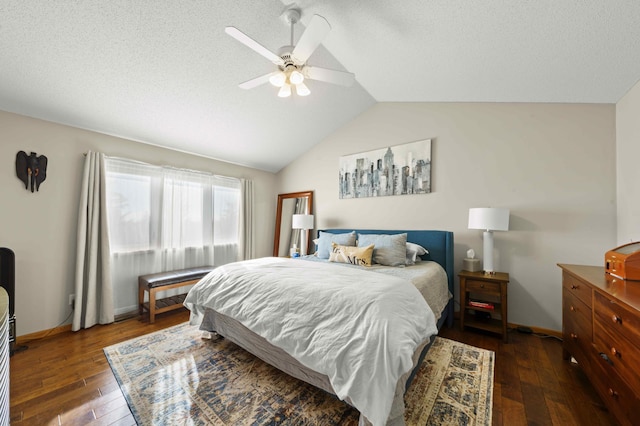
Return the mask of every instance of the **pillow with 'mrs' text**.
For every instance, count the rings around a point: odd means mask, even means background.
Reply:
[[[370,245],[366,247],[362,247],[342,246],[332,242],[332,250],[330,254],[329,261],[332,262],[345,263],[362,266],[371,266],[372,262],[372,256],[374,248],[374,245]]]

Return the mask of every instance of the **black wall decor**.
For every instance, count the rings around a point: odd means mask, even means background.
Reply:
[[[25,185],[25,189],[29,189],[29,184],[31,184],[31,192],[38,191],[41,183],[46,179],[47,157],[43,155],[37,156],[37,153],[31,152],[29,156],[23,151],[18,151],[16,158],[16,173],[18,177]]]

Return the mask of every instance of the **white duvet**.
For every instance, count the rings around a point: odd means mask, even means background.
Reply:
[[[343,267],[333,264],[321,264],[302,260],[278,258],[263,258],[224,265],[211,272],[190,290],[183,304],[191,311],[191,324],[199,326],[207,307],[235,319],[272,344],[281,348],[304,365],[327,376],[339,399],[349,398],[354,406],[374,425],[384,425],[388,418],[399,378],[413,367],[412,356],[418,345],[437,333],[434,314],[416,288],[408,280],[376,273]]]

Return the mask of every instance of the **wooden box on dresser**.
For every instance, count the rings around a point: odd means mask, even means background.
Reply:
[[[640,281],[628,281],[617,278],[605,273],[604,267],[579,265],[558,264],[562,270],[563,318],[563,355],[566,360],[572,357],[577,361],[605,403],[609,410],[620,423],[626,425],[640,425],[640,351]]]

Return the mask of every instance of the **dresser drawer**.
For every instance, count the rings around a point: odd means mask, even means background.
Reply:
[[[484,280],[466,279],[466,291],[493,295],[497,296],[501,296],[500,287],[500,283],[496,282],[482,281]]]
[[[640,410],[636,407],[640,407],[640,400],[631,388],[629,388],[607,361],[595,352],[590,367],[591,371],[590,378],[594,386],[601,396],[608,408],[622,425],[636,425],[640,424]]]
[[[563,288],[568,290],[583,302],[591,309],[592,303],[592,291],[591,286],[577,279],[570,275],[563,273]]]
[[[563,291],[563,339],[565,349],[577,359],[576,354],[576,350],[586,353],[590,351],[593,332],[591,313],[591,309],[573,294],[565,288]]]
[[[640,347],[640,313],[633,311],[613,300],[598,292],[595,292],[594,301],[594,320],[600,322],[604,327],[612,329],[611,334],[615,335],[623,336],[638,347]]]
[[[600,322],[596,322],[594,326],[594,346],[599,354],[606,354],[609,360],[608,363],[612,369],[616,371],[620,377],[623,377],[627,384],[633,389],[640,390],[640,376],[637,371],[640,364],[640,354],[637,349],[637,346],[632,344],[625,338],[614,334],[611,327],[603,327]]]

